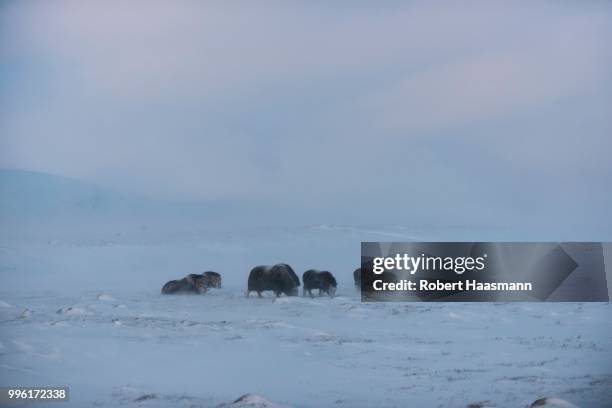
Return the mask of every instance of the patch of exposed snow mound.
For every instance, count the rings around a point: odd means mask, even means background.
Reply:
[[[67,307],[58,309],[56,313],[59,314],[67,315],[72,316],[89,315],[93,314],[93,313],[81,307],[74,307],[70,306],[72,307]]]
[[[466,408],[495,408],[498,406],[494,403],[489,401],[478,401],[480,402],[476,402],[468,404]]]
[[[535,401],[527,407],[530,408],[578,408],[577,406],[569,402],[559,398],[542,398]]]
[[[141,402],[158,398],[157,394],[151,393],[153,394],[144,394],[138,397],[133,399],[133,402]]]
[[[0,300],[0,307],[6,308],[10,308],[13,306],[10,304]]]
[[[288,407],[274,403],[268,400],[261,396],[254,394],[245,394],[230,404],[222,404],[218,407],[229,408],[288,408]]]

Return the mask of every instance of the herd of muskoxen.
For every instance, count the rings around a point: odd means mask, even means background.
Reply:
[[[257,292],[258,296],[262,298],[262,291],[272,291],[277,297],[283,294],[287,296],[297,296],[300,280],[294,270],[288,264],[280,263],[273,265],[263,265],[254,267],[250,273],[248,279],[246,296],[249,297],[251,292]],[[162,294],[205,294],[209,288],[221,288],[222,279],[220,273],[208,271],[201,274],[190,274],[179,280],[171,280],[162,287]],[[337,281],[331,272],[311,269],[304,272],[302,276],[303,288],[303,296],[314,297],[312,290],[318,290],[319,295],[326,294],[332,298],[335,294],[337,286]],[[361,287],[361,268],[357,268],[353,274],[356,287]]]

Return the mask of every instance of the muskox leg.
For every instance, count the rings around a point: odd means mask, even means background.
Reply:
[[[311,298],[314,298],[314,295],[312,293],[312,289],[309,289],[308,291]]]
[[[259,299],[260,298],[262,298],[262,295],[260,291],[257,291]]]

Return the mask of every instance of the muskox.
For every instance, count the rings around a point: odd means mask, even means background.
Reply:
[[[204,283],[204,277],[201,275],[195,274],[191,274],[179,280],[172,280],[168,282],[163,286],[161,290],[162,294],[202,294],[206,293],[207,289]]]
[[[336,278],[328,271],[320,271],[312,269],[303,273],[302,280],[304,285],[303,288],[303,296],[306,296],[307,291],[311,298],[314,297],[312,293],[312,289],[319,289],[319,295],[326,292],[330,297],[334,296],[337,286]]]
[[[261,298],[261,292],[269,290],[273,291],[277,297],[284,293],[286,296],[297,296],[300,284],[299,279],[292,268],[288,265],[283,263],[270,266],[257,266],[251,270],[248,279],[247,298],[251,291],[256,291]]]
[[[361,288],[361,267],[356,269],[355,269],[353,273],[354,283],[356,288],[359,289]]]
[[[201,274],[190,274],[179,280],[172,280],[166,283],[162,288],[162,294],[205,294],[209,288],[221,288],[221,274],[214,272],[208,271]]]

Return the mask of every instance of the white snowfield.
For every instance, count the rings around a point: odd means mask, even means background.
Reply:
[[[71,406],[209,407],[231,402],[248,391],[264,396],[279,405],[300,407],[437,406],[462,407],[485,400],[492,407],[523,407],[543,396],[559,396],[581,407],[604,407],[610,400],[612,311],[609,304],[457,304],[409,303],[361,304],[352,286],[345,284],[336,298],[272,297],[246,299],[239,287],[214,290],[203,296],[163,296],[156,290],[115,290],[101,293],[84,291],[70,295],[1,292],[2,301],[12,306],[0,308],[0,379],[3,384],[39,386],[46,385],[70,386]],[[271,407],[276,405],[256,404],[235,406]]]
[[[546,406],[612,407],[612,308],[609,303],[361,303],[352,281],[352,271],[359,262],[360,240],[413,240],[413,231],[401,229],[361,229],[354,227],[314,226],[295,228],[233,228],[210,230],[205,223],[173,228],[150,224],[100,224],[96,227],[77,224],[64,229],[32,224],[0,230],[0,386],[70,386],[69,403],[36,403],[42,407],[336,407],[526,407],[542,397],[551,397]],[[330,270],[340,282],[336,298],[325,297],[245,297],[247,277],[253,265],[289,262],[299,275],[311,268]],[[223,274],[223,288],[201,295],[160,295],[164,282],[207,269]],[[421,236],[423,240],[449,238],[449,235]]]

